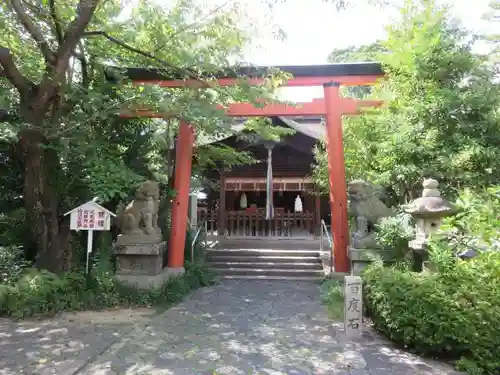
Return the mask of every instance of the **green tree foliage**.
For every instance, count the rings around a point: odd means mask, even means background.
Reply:
[[[331,52],[328,57],[328,63],[338,63],[359,62],[376,61],[378,57],[381,52],[386,52],[380,41],[368,45],[356,46],[350,46],[346,48],[341,49],[337,49]]]
[[[386,52],[384,48],[380,42],[376,42],[368,45],[359,46],[352,46],[342,49],[337,49],[331,52],[328,58],[328,63],[338,63],[361,62],[369,62],[378,61],[380,54]],[[366,97],[372,93],[372,86],[349,86],[341,88],[343,95],[361,99]]]
[[[363,178],[389,188],[398,201],[414,198],[419,190],[422,178],[430,176],[442,181],[444,187],[457,188],[464,186],[484,186],[498,181],[499,175],[495,166],[500,155],[498,147],[499,138],[497,110],[499,97],[498,86],[493,83],[493,73],[484,63],[484,59],[472,53],[470,36],[449,16],[448,12],[431,1],[424,1],[420,4],[408,2],[401,12],[400,20],[389,28],[387,40],[380,42],[385,52],[378,55],[387,75],[385,82],[378,87],[374,95],[386,101],[384,108],[360,117],[347,119],[344,126],[347,175],[352,178]],[[315,174],[325,187],[326,159],[319,148],[318,164]]]
[[[164,73],[202,81],[201,72],[210,74],[241,61],[243,49],[250,36],[236,26],[244,15],[236,4],[206,15],[192,0],[180,0],[166,10],[152,1],[142,0],[129,17],[124,17],[122,2],[117,0],[105,1],[96,0],[32,1],[9,0],[0,4],[0,23],[2,30],[0,37],[0,133],[2,145],[1,168],[9,173],[2,174],[2,197],[11,201],[11,206],[2,207],[2,221],[10,221],[14,210],[20,210],[15,201],[23,201],[29,232],[23,235],[31,240],[38,255],[36,265],[57,272],[70,267],[72,236],[62,213],[94,195],[113,207],[117,200],[127,195],[140,180],[153,177],[160,178],[168,174],[164,167],[167,150],[158,140],[170,124],[175,135],[176,123],[172,118],[181,117],[195,125],[199,134],[217,135],[228,131],[228,122],[221,110],[215,107],[237,101],[253,101],[257,98],[275,99],[271,91],[285,76],[269,71],[265,85],[253,87],[243,82],[237,87],[219,87],[213,84],[207,89],[165,89],[153,86],[133,87],[122,77],[120,69],[109,69],[110,65],[120,67],[148,67],[160,69]],[[133,105],[145,106],[161,111],[168,122],[146,119],[124,120],[116,116],[120,109]]]
[[[500,61],[500,33],[497,31],[493,33],[485,36],[483,38],[491,44],[492,50],[489,57],[490,57],[491,61],[495,64],[497,69]],[[490,22],[493,30],[496,25],[497,29],[500,21],[500,0],[492,0],[489,5],[490,9],[484,16],[484,19]]]

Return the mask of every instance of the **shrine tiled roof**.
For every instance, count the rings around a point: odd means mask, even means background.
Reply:
[[[279,119],[288,127],[311,138],[319,140],[325,137],[325,128],[321,118],[302,118],[295,120],[293,118],[280,116]],[[207,145],[218,142],[236,135],[244,130],[246,119],[239,119],[232,124],[225,133],[215,136],[202,134],[198,136],[196,143],[199,146]]]

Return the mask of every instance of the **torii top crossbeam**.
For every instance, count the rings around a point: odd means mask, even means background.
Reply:
[[[383,73],[380,63],[374,62],[355,62],[357,63],[314,65],[292,66],[281,66],[269,67],[265,66],[245,67],[240,67],[229,70],[222,71],[203,78],[210,79],[216,79],[219,85],[224,86],[229,86],[236,85],[242,77],[248,78],[251,83],[257,84],[262,82],[267,73],[273,69],[277,69],[292,76],[283,86],[294,87],[321,86],[326,83],[333,81],[345,86],[348,85],[352,86],[367,85],[372,84],[383,75]],[[125,70],[125,76],[137,84],[155,84],[165,87],[182,87],[191,84],[195,85],[200,82],[193,80],[184,80],[177,74],[170,74],[162,70],[142,68],[129,68]]]
[[[328,161],[333,245],[333,259],[336,272],[348,272],[350,268],[348,254],[349,236],[342,126],[342,115],[356,114],[360,106],[378,106],[382,102],[368,101],[360,101],[340,96],[340,89],[342,85],[356,86],[373,84],[384,75],[381,65],[375,62],[303,66],[282,66],[272,67],[294,76],[283,85],[288,87],[324,86],[324,98],[307,103],[297,103],[293,106],[282,104],[271,103],[258,108],[249,103],[234,103],[225,108],[227,115],[237,117],[264,116],[291,116],[322,115],[326,120]],[[183,168],[175,168],[175,185],[176,195],[172,213],[172,224],[168,255],[168,266],[174,268],[183,267],[184,259],[185,233],[187,225],[187,216],[192,157],[194,138],[194,128],[181,120],[176,150],[176,163]],[[215,79],[219,85],[226,86],[237,85],[242,77],[246,77],[251,84],[261,84],[270,67],[244,67],[221,72],[217,74],[195,80],[185,80],[174,74],[166,74],[155,69],[131,68],[125,70],[125,75],[136,84],[148,84],[171,88],[194,87],[203,87],[203,79]],[[121,117],[163,117],[161,113],[157,113],[145,110],[134,110],[121,112]]]

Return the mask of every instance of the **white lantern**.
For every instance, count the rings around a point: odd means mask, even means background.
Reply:
[[[294,212],[302,212],[303,210],[303,206],[302,201],[300,197],[300,195],[297,195],[296,199],[295,197]]]
[[[240,208],[245,209],[247,208],[247,198],[245,193],[244,192],[241,194],[240,201]]]

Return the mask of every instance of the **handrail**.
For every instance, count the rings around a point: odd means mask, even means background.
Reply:
[[[195,261],[194,260],[194,251],[196,242],[200,234],[202,229],[204,229],[205,235],[205,247],[207,244],[207,240],[208,228],[207,217],[204,217],[201,223],[198,227],[194,237],[191,244],[191,262]]]
[[[327,237],[329,247],[330,267],[330,271],[332,274],[333,270],[333,242],[329,231],[324,220],[322,218],[320,228],[320,253],[322,254],[324,250],[324,234],[326,234],[326,239]]]

